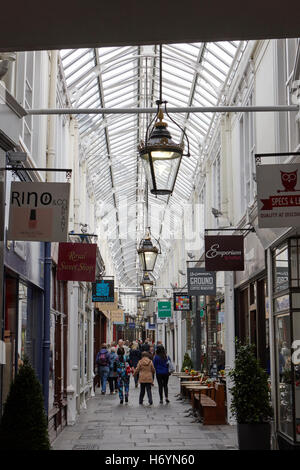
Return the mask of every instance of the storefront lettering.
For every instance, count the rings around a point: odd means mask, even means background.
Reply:
[[[300,363],[300,340],[295,340],[292,344],[292,349],[296,349],[292,355],[292,361],[294,365],[299,365]]]
[[[211,246],[211,247],[206,253],[206,257],[210,259],[220,256],[225,259],[236,259],[238,260],[242,254],[242,252],[240,251],[235,251],[231,250],[227,251],[218,251],[219,247],[219,244],[215,244]]]
[[[47,205],[51,204],[52,200],[52,196],[50,192],[45,192],[39,195],[37,192],[27,192],[12,191],[11,200],[11,204],[13,205],[15,203],[20,207],[24,205],[28,205],[32,207],[37,207],[39,201],[41,205]]]

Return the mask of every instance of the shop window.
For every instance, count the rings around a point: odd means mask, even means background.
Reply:
[[[294,389],[295,401],[296,435],[296,440],[300,443],[300,365],[296,357],[291,366],[294,368]],[[293,312],[293,339],[300,341],[300,312]],[[296,294],[300,299],[300,293]]]
[[[6,362],[3,368],[3,393],[2,398],[4,403],[9,391],[10,385],[15,376],[17,365],[17,351],[16,347],[17,337],[17,280],[12,278],[5,278],[5,315],[4,334],[5,352]]]
[[[273,283],[274,287],[274,291],[276,292],[287,289],[289,285],[289,281],[288,276],[289,278],[288,267],[288,249],[285,244],[284,247],[280,249],[275,249],[274,270],[274,279]]]
[[[279,415],[279,430],[290,437],[293,437],[293,410],[292,389],[291,366],[291,355],[290,332],[290,318],[288,314],[284,316],[280,316],[276,318],[276,357],[277,379],[279,383],[278,393]]]
[[[273,300],[275,320],[275,347],[276,367],[278,426],[278,431],[284,434],[295,442],[300,442],[300,365],[295,362],[293,358],[293,351],[292,346],[294,341],[300,339],[300,298],[299,239],[291,239],[282,247],[275,250],[273,270],[274,274],[274,296]]]

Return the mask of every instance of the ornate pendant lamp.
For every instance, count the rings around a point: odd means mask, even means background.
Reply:
[[[167,111],[167,102],[162,100],[162,47],[160,44],[160,99],[156,101],[157,107],[157,111],[156,115],[149,125],[146,132],[145,142],[142,142],[138,148],[144,167],[151,193],[157,195],[168,195],[172,193],[175,185],[176,179],[184,149],[184,145],[183,141],[177,144],[173,142],[170,132],[167,129],[167,123],[163,121],[164,115],[161,106],[165,104],[165,113],[168,117],[182,132],[183,137],[187,140],[188,151],[186,156],[190,156],[189,149],[189,142],[185,130],[180,127],[169,115]]]
[[[141,240],[138,250],[139,259],[141,267],[143,271],[150,272],[154,270],[154,268],[158,254],[161,254],[161,250],[159,242],[155,239],[159,247],[154,246],[151,240],[150,228],[148,228],[148,232],[145,238]]]
[[[138,299],[139,305],[139,307],[143,310],[145,310],[147,307],[149,302],[149,298],[143,297],[142,297]]]
[[[151,297],[154,283],[151,280],[148,273],[146,272],[145,271],[142,282],[139,284],[142,286],[143,292],[143,296],[146,297]]]

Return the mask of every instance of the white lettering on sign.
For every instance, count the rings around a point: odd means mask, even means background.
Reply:
[[[211,259],[217,257],[217,256],[221,256],[222,258],[225,256],[241,256],[242,252],[240,251],[228,250],[230,251],[218,251],[219,245],[220,244],[215,244],[211,246],[211,247],[206,253],[206,257]]]

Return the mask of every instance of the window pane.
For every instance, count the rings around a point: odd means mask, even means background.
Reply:
[[[280,251],[281,250],[276,250],[275,254],[274,263],[274,291],[277,292],[288,288],[288,251],[287,246],[286,248]]]
[[[276,343],[277,347],[276,354],[277,370],[278,378],[277,376],[278,390],[279,416],[279,430],[291,437],[293,436],[293,418],[291,372],[291,356],[290,333],[290,319],[289,315],[276,317]]]
[[[295,398],[295,402],[296,424],[296,440],[300,442],[300,364],[297,364],[299,357],[298,348],[295,348],[293,351],[296,357],[293,356],[294,370],[294,376]],[[300,312],[295,312],[293,315],[293,339],[300,341]]]

